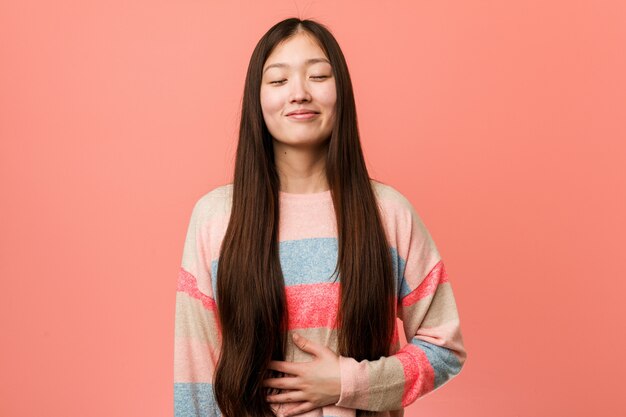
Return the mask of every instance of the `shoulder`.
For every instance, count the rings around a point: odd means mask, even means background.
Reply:
[[[375,180],[371,180],[375,191],[386,227],[395,230],[396,239],[413,239],[427,241],[432,239],[426,225],[418,211],[409,199],[395,187]]]
[[[383,210],[390,213],[409,215],[413,217],[418,215],[411,201],[401,192],[390,184],[384,183],[378,180],[370,179],[371,184],[376,197]]]
[[[228,213],[230,209],[232,200],[232,192],[233,184],[231,183],[218,185],[212,188],[197,198],[193,208],[193,215],[198,220],[202,222],[208,221],[216,216],[219,216]]]
[[[381,206],[384,219],[387,225],[389,234],[399,254],[403,259],[407,260],[411,253],[416,253],[419,260],[431,269],[440,259],[439,252],[431,234],[421,216],[408,198],[396,188],[378,181],[372,181],[372,185],[379,199],[379,205]],[[423,276],[424,270],[416,275]]]

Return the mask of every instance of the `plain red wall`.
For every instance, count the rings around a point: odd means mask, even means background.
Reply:
[[[625,339],[624,266],[626,191],[626,3],[622,1],[248,1],[17,1],[0,3],[0,110],[1,260],[0,325],[3,331],[0,360],[0,416],[172,416],[174,289],[192,204],[212,187],[231,181],[244,76],[253,47],[270,25],[295,14],[328,24],[345,52],[355,88],[361,136],[371,176],[398,187],[411,200],[429,228],[445,260],[459,309],[469,359],[458,378],[408,407],[406,416],[617,416],[625,413],[623,386]]]

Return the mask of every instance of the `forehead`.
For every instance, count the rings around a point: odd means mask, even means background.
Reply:
[[[277,45],[267,59],[264,65],[263,72],[271,67],[285,68],[293,66],[300,66],[311,65],[320,62],[325,62],[330,63],[323,50],[312,35],[303,32],[297,34],[290,38],[283,41]]]

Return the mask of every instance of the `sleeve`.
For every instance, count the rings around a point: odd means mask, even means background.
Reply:
[[[183,250],[181,267],[178,272],[175,311],[174,358],[174,417],[220,417],[221,413],[215,401],[213,386],[213,377],[219,354],[219,347],[221,343],[221,333],[211,281],[211,268],[206,215],[206,202],[201,199],[194,206],[188,227]]]
[[[459,374],[467,355],[463,343],[458,313],[451,285],[442,260],[431,236],[418,215],[410,204],[398,222],[396,234],[399,282],[399,290],[397,311],[409,342],[393,355],[374,360],[363,360],[358,362],[353,358],[340,356],[341,391],[337,406],[356,409],[376,411],[395,410],[403,408],[443,385],[452,378]]]

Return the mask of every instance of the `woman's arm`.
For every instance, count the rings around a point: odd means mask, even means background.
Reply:
[[[440,387],[453,377],[458,375],[465,361],[466,356],[453,294],[443,263],[439,263],[425,279],[424,284],[403,298],[398,310],[409,342],[394,355],[371,361],[365,360],[358,362],[354,358],[340,357],[341,393],[337,406],[374,411],[393,410],[403,408],[430,392]]]
[[[221,334],[216,307],[211,288],[210,258],[206,233],[207,199],[202,197],[194,206],[188,228],[183,251],[182,262],[178,275],[176,297],[175,320],[174,367],[174,417],[220,417],[221,413],[215,401],[213,389],[213,378],[219,352]]]
[[[443,263],[428,231],[413,208],[409,206],[409,210],[398,224],[397,237],[397,249],[401,279],[400,295],[398,299],[398,316],[402,321],[408,343],[393,355],[375,360],[365,360],[358,362],[352,358],[340,356],[341,394],[337,406],[357,409],[377,411],[394,410],[402,408],[440,387],[460,372],[467,355],[462,338],[458,313],[453,291]]]

